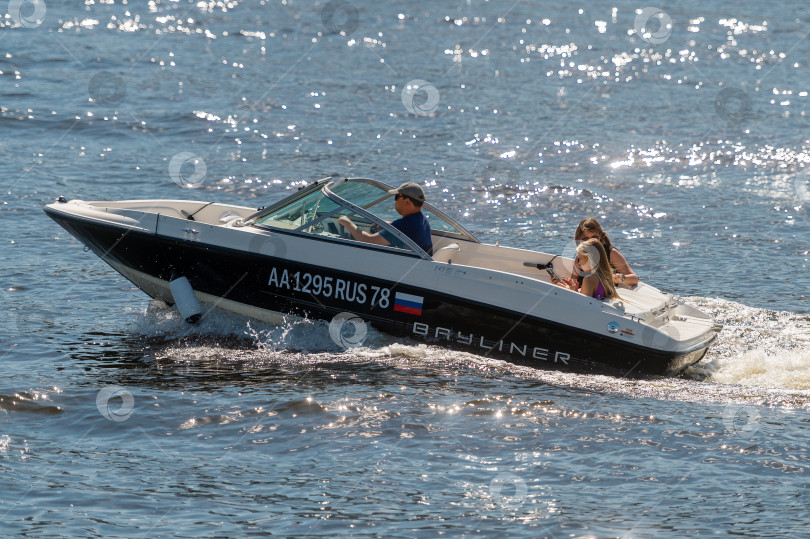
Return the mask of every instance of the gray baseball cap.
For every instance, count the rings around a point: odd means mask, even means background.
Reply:
[[[388,193],[393,194],[401,194],[424,203],[426,199],[423,189],[419,184],[412,182],[405,182],[395,189],[389,190]]]

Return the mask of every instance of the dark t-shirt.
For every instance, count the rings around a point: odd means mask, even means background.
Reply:
[[[402,232],[411,239],[421,248],[432,256],[432,242],[430,225],[426,216],[421,212],[417,212],[396,220],[391,223],[395,228]],[[385,231],[380,232],[385,239],[392,243],[393,238],[389,237]]]

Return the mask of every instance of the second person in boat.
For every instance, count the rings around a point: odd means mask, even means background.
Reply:
[[[598,239],[594,238],[580,243],[577,247],[577,253],[574,261],[575,271],[581,279],[581,285],[577,278],[563,279],[563,282],[557,282],[558,285],[600,300],[618,297],[614,283],[613,274],[604,248]]]
[[[609,238],[597,220],[593,218],[585,218],[579,224],[575,232],[575,241],[578,243],[591,239],[598,239],[607,255],[608,261],[613,271],[613,283],[631,286],[638,284],[639,278],[634,272],[625,258],[611,243]]]

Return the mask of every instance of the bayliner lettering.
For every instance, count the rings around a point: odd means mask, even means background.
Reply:
[[[268,281],[268,286],[310,294],[327,298],[332,298],[360,304],[368,304],[373,307],[378,306],[382,308],[388,308],[391,303],[390,294],[390,289],[344,279],[298,271],[292,273],[286,269],[273,267]]]
[[[545,361],[561,362],[567,366],[570,354],[559,351],[552,351],[547,348],[537,346],[531,347],[529,345],[512,342],[507,343],[502,340],[494,341],[486,339],[482,336],[477,336],[472,333],[453,332],[451,329],[440,327],[431,328],[428,324],[414,321],[412,329],[414,334],[429,338],[445,339],[451,341],[480,348],[486,350],[496,350],[500,352],[506,352],[511,355],[516,354],[522,357],[529,357]]]

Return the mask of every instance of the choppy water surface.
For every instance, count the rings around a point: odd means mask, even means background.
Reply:
[[[0,26],[0,164],[2,195],[0,442],[0,529],[4,536],[168,536],[499,535],[569,537],[681,537],[687,534],[807,537],[810,382],[810,271],[808,95],[808,22],[800,2],[685,2],[649,8],[641,4],[479,2],[383,4],[359,0],[322,2],[40,2],[9,2]],[[264,206],[306,182],[332,174],[423,183],[430,198],[486,241],[559,252],[568,246],[577,221],[595,215],[643,279],[711,312],[726,327],[705,359],[680,378],[633,380],[535,370],[370,333],[360,349],[342,350],[321,321],[272,327],[216,312],[191,329],[172,310],[139,292],[46,218],[41,207],[59,195],[82,199],[185,198]]]

